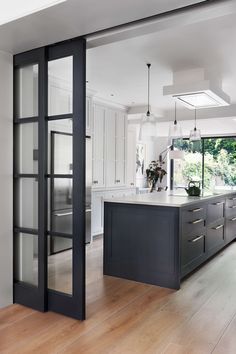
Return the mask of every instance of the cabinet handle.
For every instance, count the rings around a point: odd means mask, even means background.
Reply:
[[[235,217],[231,219],[229,220],[231,221],[236,221],[236,217]]]
[[[216,230],[223,228],[225,226],[223,224],[219,225],[216,227],[211,229]]]
[[[98,181],[96,180],[92,182],[94,183],[92,184],[98,184]]]
[[[197,208],[189,210],[188,211],[193,213],[198,212],[204,209],[202,208]]]
[[[194,243],[198,241],[204,237],[204,235],[200,235],[191,240],[188,240],[188,242]]]
[[[197,219],[188,223],[192,224],[197,224],[204,221],[204,219]]]
[[[236,200],[236,197],[233,197],[231,198],[228,199],[232,201]]]
[[[134,185],[134,183],[130,183],[130,185]]]
[[[223,200],[222,202],[217,202],[212,204],[212,205],[216,205],[216,206],[224,204]]]
[[[59,213],[53,214],[57,217],[68,216],[73,214],[73,212],[66,212],[64,213]]]
[[[234,205],[232,206],[228,207],[234,209],[236,208],[236,205]]]

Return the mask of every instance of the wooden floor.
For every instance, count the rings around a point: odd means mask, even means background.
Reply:
[[[87,321],[81,322],[50,312],[44,314],[18,305],[13,305],[0,311],[0,353],[43,353],[80,353],[103,354],[161,353],[170,354],[195,353],[236,354],[236,243],[234,243],[190,277],[183,282],[181,290],[175,291],[115,278],[102,276],[102,252],[101,241],[97,240],[87,249],[87,268],[88,272],[87,285]]]

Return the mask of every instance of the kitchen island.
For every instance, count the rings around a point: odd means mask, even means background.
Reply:
[[[236,192],[227,191],[219,194],[190,197],[183,195],[172,195],[168,192],[156,192],[149,194],[137,195],[109,200],[105,200],[104,217],[104,274],[175,289],[179,289],[183,278],[231,242],[236,238]]]

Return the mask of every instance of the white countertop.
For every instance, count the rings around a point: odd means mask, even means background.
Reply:
[[[121,197],[116,198],[104,199],[105,202],[121,203],[128,204],[140,204],[157,206],[180,207],[187,206],[187,205],[213,198],[229,195],[236,192],[228,190],[229,191],[220,191],[219,193],[211,194],[207,193],[203,196],[197,197],[190,197],[184,192],[172,196],[170,191],[157,192],[142,194],[138,194],[129,196]]]

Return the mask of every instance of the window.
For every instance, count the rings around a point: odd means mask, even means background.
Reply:
[[[182,188],[186,186],[190,180],[201,181],[203,187],[208,190],[219,189],[226,189],[236,187],[236,137],[228,137],[224,138],[218,137],[212,138],[203,138],[199,143],[191,143],[188,139],[184,140],[182,148],[184,151],[184,160],[175,160],[173,168],[173,188]]]

